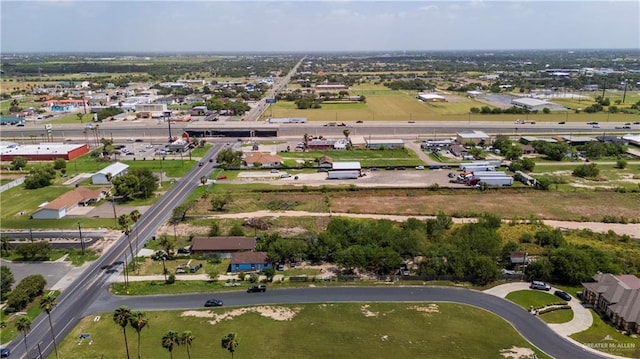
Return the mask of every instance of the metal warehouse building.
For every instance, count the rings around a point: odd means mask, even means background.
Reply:
[[[59,158],[67,160],[72,160],[89,152],[89,146],[86,144],[70,144],[50,142],[46,142],[35,145],[20,145],[16,143],[6,142],[0,142],[0,161],[11,161],[16,157],[23,157],[31,161],[50,161]]]

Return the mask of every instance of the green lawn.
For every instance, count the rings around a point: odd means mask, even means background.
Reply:
[[[229,266],[229,260],[223,260],[219,263],[215,263],[200,259],[179,258],[177,259],[165,261],[165,265],[169,273],[174,273],[179,265],[183,265],[189,263],[190,267],[201,263],[204,266],[195,274],[207,274],[210,270],[214,270],[221,274],[226,273]],[[161,275],[163,272],[163,266],[162,261],[155,261],[148,257],[140,267],[138,272],[134,273],[137,275]],[[178,278],[191,275],[190,273],[176,275]]]
[[[566,303],[563,300],[553,295],[546,292],[541,291],[527,290],[519,290],[521,291],[510,292],[506,297],[506,299],[510,300],[528,310],[531,306],[536,307],[540,307],[552,304]]]
[[[577,341],[593,348],[608,353],[633,358],[640,358],[640,340],[622,334],[610,325],[603,321],[596,312],[590,309],[593,319],[593,325],[585,331],[572,335],[571,338]],[[611,340],[608,340],[610,336]]]
[[[11,315],[7,315],[3,310],[0,313],[0,322],[6,323],[6,328],[2,328],[0,331],[0,344],[4,344],[9,342],[19,335],[22,339],[22,335],[16,330],[15,323],[19,315],[15,314]],[[27,306],[23,311],[32,321],[39,316],[42,312],[39,306],[40,296],[38,296],[30,303]],[[53,291],[55,296],[59,295],[59,291]],[[49,293],[48,292],[45,288],[45,293]]]
[[[220,347],[220,340],[228,333],[236,333],[239,343],[234,355],[238,358],[300,358],[472,358],[501,358],[500,351],[514,346],[535,349],[507,323],[495,315],[473,307],[448,303],[429,304],[425,303],[417,304],[372,303],[368,304],[314,304],[268,307],[263,310],[277,309],[293,315],[289,320],[276,320],[264,317],[255,312],[239,315],[215,324],[210,323],[211,318],[186,315],[181,311],[165,311],[148,313],[149,323],[141,332],[141,351],[143,357],[156,358],[167,358],[170,354],[160,345],[162,337],[167,330],[183,331],[190,330],[195,337],[191,350],[191,358],[229,358],[229,353]],[[95,359],[123,358],[125,353],[122,329],[111,321],[111,313],[104,313],[99,321],[94,321],[94,316],[84,318],[59,346],[60,358]],[[136,334],[130,327],[127,336],[132,357],[137,351]],[[217,308],[210,311],[197,311],[205,315],[229,313],[236,308]],[[186,357],[185,346],[174,348],[175,357]],[[78,339],[81,333],[91,333],[91,345]],[[549,358],[542,353],[536,350],[537,358]],[[431,309],[432,313],[420,312],[417,308]]]
[[[546,313],[540,315],[541,320],[542,319],[547,323],[566,323],[572,320],[574,316],[573,310],[569,309],[561,309],[550,312]]]

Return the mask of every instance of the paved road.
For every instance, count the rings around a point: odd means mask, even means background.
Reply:
[[[97,260],[88,266],[84,272],[71,284],[62,293],[57,300],[58,304],[52,312],[53,330],[59,340],[65,337],[82,317],[82,313],[91,305],[107,286],[110,275],[105,272],[105,266],[122,261],[127,262],[127,258],[131,258],[130,253],[142,248],[144,240],[139,241],[137,245],[128,241],[126,237],[122,235],[114,245]],[[215,145],[203,158],[207,166],[195,166],[181,179],[179,183],[164,194],[141,218],[134,228],[133,233],[137,233],[138,237],[144,239],[150,238],[163,223],[170,217],[173,208],[183,201],[199,183],[199,177],[208,175],[213,169],[212,164],[207,162],[210,158],[214,160],[222,145]],[[48,326],[46,315],[41,315],[33,321],[29,339],[30,347],[29,358],[38,357],[37,347],[38,343],[44,355],[49,355],[53,350],[53,341]],[[7,345],[12,351],[12,357],[19,358],[25,357],[26,353],[20,337],[18,337]]]
[[[516,304],[493,295],[473,290],[445,287],[321,287],[316,288],[305,288],[270,290],[265,293],[248,294],[243,291],[215,293],[215,297],[223,300],[227,306],[244,306],[264,304],[277,304],[343,302],[452,302],[472,305],[494,313],[512,324],[516,330],[534,345],[554,358],[567,359],[588,359],[603,358],[604,356],[590,352],[558,335],[537,317],[533,316]],[[91,307],[82,314],[87,315],[111,311],[122,305],[126,305],[132,309],[149,311],[158,310],[201,308],[206,300],[212,298],[212,294],[138,296],[134,297],[115,296],[103,291]]]

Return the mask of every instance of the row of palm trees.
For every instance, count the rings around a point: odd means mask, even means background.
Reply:
[[[47,313],[48,320],[53,341],[56,359],[59,359],[55,334],[53,330],[51,318],[51,312],[56,305],[55,296],[49,293],[42,296],[40,300],[39,305],[42,310]],[[28,316],[24,315],[18,318],[15,325],[18,331],[22,332],[23,335],[26,352],[24,352],[28,354],[27,334],[31,331],[32,320]]]
[[[126,306],[121,306],[114,311],[113,316],[113,321],[122,327],[124,339],[126,355],[127,359],[131,359],[128,346],[128,341],[126,333],[126,327],[131,326],[137,333],[137,358],[140,359],[141,355],[140,335],[142,330],[147,326],[148,320],[144,312],[138,311],[132,311]],[[195,339],[195,337],[191,331],[184,331],[180,333],[173,330],[169,330],[162,336],[162,347],[169,351],[171,359],[173,356],[173,352],[176,347],[181,346],[185,346],[188,358],[191,359],[191,347]],[[230,352],[233,359],[234,353],[239,343],[235,333],[229,333],[223,338],[221,343],[222,347]]]

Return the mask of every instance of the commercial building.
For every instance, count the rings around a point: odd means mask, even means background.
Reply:
[[[404,148],[404,141],[401,139],[365,139],[366,143],[366,147],[370,149],[389,148],[389,149],[394,148]]]
[[[547,101],[533,98],[519,98],[511,100],[511,104],[517,107],[523,108],[532,111],[536,110],[541,111],[545,108],[552,109],[555,105]]]
[[[424,102],[447,102],[446,98],[440,95],[432,93],[421,93],[417,95],[418,99]]]
[[[640,333],[640,278],[633,275],[615,275],[607,273],[598,273],[593,278],[595,282],[582,283],[583,287],[582,298],[584,302],[593,306],[595,310],[604,315],[616,326],[631,333]]]
[[[108,166],[92,175],[92,184],[110,184],[112,179],[127,173],[129,165],[120,162],[116,162]]]
[[[91,203],[98,202],[107,196],[110,189],[106,188],[91,189],[84,187],[78,187],[64,194],[52,201],[41,205],[31,216],[34,219],[59,219],[64,217],[69,214],[70,211],[80,206],[85,206]]]
[[[481,131],[475,130],[467,130],[465,131],[461,131],[457,133],[456,138],[457,143],[464,145],[464,144],[471,143],[476,144],[485,143],[490,140],[490,136],[485,133]]]
[[[11,161],[16,157],[23,157],[30,161],[50,161],[59,158],[67,160],[72,160],[89,152],[89,146],[86,144],[70,144],[51,142],[46,142],[35,145],[20,145],[16,143],[6,142],[0,143],[0,161]]]

